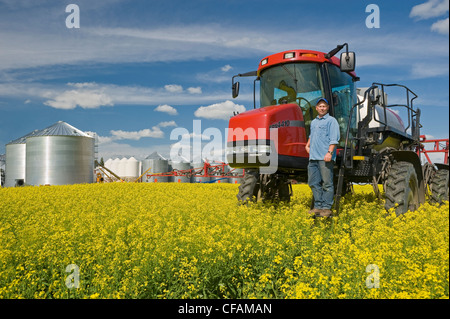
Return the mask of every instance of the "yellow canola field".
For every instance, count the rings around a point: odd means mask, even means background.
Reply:
[[[416,211],[397,217],[392,213],[387,215],[382,202],[376,199],[370,186],[355,186],[355,192],[342,199],[340,216],[332,219],[312,219],[308,214],[311,192],[307,185],[294,185],[294,196],[291,203],[274,206],[259,204],[237,205],[237,184],[152,184],[112,183],[63,186],[11,188],[0,189],[0,298],[449,298],[449,202],[439,207],[426,204]]]

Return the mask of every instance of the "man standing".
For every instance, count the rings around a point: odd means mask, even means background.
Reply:
[[[316,110],[319,114],[311,123],[310,135],[306,146],[306,150],[309,154],[308,177],[308,183],[312,191],[314,198],[314,207],[309,213],[319,217],[327,217],[332,215],[331,209],[333,202],[334,195],[333,178],[333,173],[334,163],[336,156],[336,147],[340,138],[339,125],[336,119],[328,114],[329,108],[329,102],[324,98],[320,98],[316,104]]]

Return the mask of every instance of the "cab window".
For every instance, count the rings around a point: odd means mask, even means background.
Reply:
[[[355,85],[351,76],[345,72],[341,72],[339,68],[330,64],[328,66],[328,71],[332,92],[332,98],[334,109],[333,115],[339,123],[340,129],[340,146],[344,147],[347,127],[351,108],[357,101]],[[355,134],[357,129],[356,124],[356,112],[353,112],[351,121],[350,136],[351,137]]]
[[[261,107],[286,103],[294,103],[298,104],[302,111],[305,123],[306,132],[308,136],[311,121],[318,115],[315,109],[315,103],[317,99],[324,96],[323,82],[320,70],[320,65],[316,63],[289,63],[274,66],[268,69],[263,71],[260,77],[261,85],[260,95]]]

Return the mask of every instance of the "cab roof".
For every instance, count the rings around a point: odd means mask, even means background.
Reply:
[[[257,75],[260,76],[261,71],[266,69],[275,65],[286,63],[297,62],[310,62],[323,63],[325,62],[330,63],[340,68],[340,59],[334,56],[328,59],[324,57],[327,54],[319,51],[307,50],[290,50],[273,54],[266,57],[260,61],[258,68]],[[356,74],[353,70],[352,72],[348,72],[352,77],[357,78]]]

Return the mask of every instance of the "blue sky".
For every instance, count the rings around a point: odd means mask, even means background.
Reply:
[[[155,151],[167,156],[176,139],[169,139],[174,129],[183,128],[193,133],[193,120],[201,120],[202,131],[209,127],[218,128],[223,135],[233,112],[253,108],[251,80],[241,80],[241,95],[236,100],[231,97],[231,77],[235,74],[256,70],[260,60],[269,54],[292,49],[307,49],[327,51],[346,41],[357,56],[356,72],[361,79],[358,87],[367,87],[373,82],[407,84],[419,97],[414,104],[422,110],[422,133],[435,138],[448,138],[449,132],[449,1],[435,0],[401,1],[310,1],[296,0],[285,3],[253,0],[192,0],[188,1],[156,0],[68,0],[0,0],[0,154],[5,153],[5,144],[35,129],[42,129],[61,119],[84,131],[95,131],[100,137],[99,152],[105,159],[113,155],[130,155],[145,156]],[[68,4],[77,4],[80,10],[80,28],[66,28],[66,8]],[[377,4],[380,14],[380,28],[370,28],[366,26],[368,4]]]

